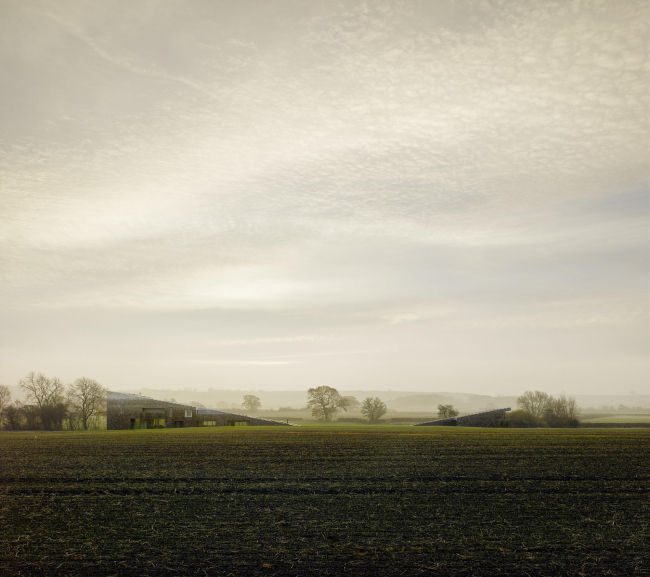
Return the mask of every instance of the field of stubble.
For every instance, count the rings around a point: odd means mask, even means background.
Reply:
[[[352,426],[332,428],[246,428],[40,433],[0,433],[0,575],[434,575],[649,575],[650,567],[650,430],[506,430]]]

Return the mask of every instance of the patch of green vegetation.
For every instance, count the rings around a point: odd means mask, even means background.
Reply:
[[[602,429],[492,429],[328,424],[291,428],[246,427],[0,434],[0,574],[88,575],[232,574],[237,575],[494,575],[641,575],[649,573],[650,499],[650,430]]]
[[[650,415],[608,415],[610,416],[594,417],[586,417],[581,419],[581,422],[588,423],[650,423]]]

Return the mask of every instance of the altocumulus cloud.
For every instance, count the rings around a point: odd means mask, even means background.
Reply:
[[[4,2],[1,8],[0,66],[4,99],[0,143],[3,348],[8,350],[2,376],[11,383],[31,369],[77,374],[82,351],[88,371],[125,386],[153,378],[172,385],[189,374],[194,382],[266,386],[303,386],[306,377],[353,386],[432,387],[492,390],[498,385],[517,392],[522,379],[535,374],[541,387],[606,389],[615,379],[627,378],[638,391],[647,377],[648,205],[648,8],[646,2],[430,2],[411,0],[400,2],[190,2],[117,5],[106,2]],[[224,353],[227,342],[240,343],[237,358]],[[273,361],[286,354],[302,361]],[[271,362],[268,374],[253,372]]]

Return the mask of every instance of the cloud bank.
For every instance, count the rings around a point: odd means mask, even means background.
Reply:
[[[349,386],[516,392],[534,382],[547,389],[603,392],[623,380],[639,392],[648,378],[648,3],[539,1],[534,7],[512,2],[408,2],[225,2],[149,2],[122,6],[93,2],[5,2],[0,10],[2,98],[0,148],[0,272],[2,379],[11,383],[31,369],[76,376],[80,367],[117,388],[159,380],[173,387],[186,378],[201,385],[302,388],[310,379]],[[268,360],[285,354],[292,362]]]

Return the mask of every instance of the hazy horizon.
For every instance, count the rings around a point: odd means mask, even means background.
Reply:
[[[37,1],[0,0],[0,369],[0,383],[13,386],[31,370],[70,381],[87,375],[112,390],[198,388],[285,391],[328,385],[344,390],[442,391],[514,396],[531,389],[570,394],[650,394],[648,58],[648,2],[544,1],[533,4],[420,0],[322,3],[293,0],[222,2],[202,0],[119,3],[83,0]]]

